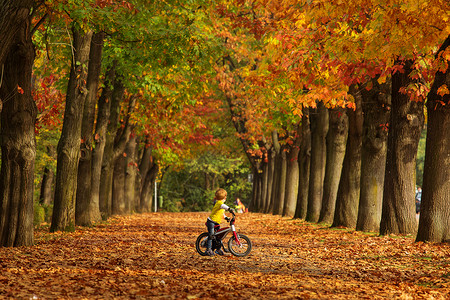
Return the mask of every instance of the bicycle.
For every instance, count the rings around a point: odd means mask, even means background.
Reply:
[[[214,235],[212,241],[212,250],[214,251],[222,248],[224,252],[229,252],[234,255],[240,257],[246,256],[251,252],[252,248],[252,242],[247,236],[243,234],[237,233],[236,229],[235,224],[236,215],[232,212],[233,216],[229,221],[230,225],[229,227],[220,228],[220,225],[215,225],[214,231]],[[207,249],[208,232],[203,232],[197,237],[196,244],[196,249],[199,254],[203,256],[207,255],[206,251]],[[222,242],[231,231],[233,236],[227,241],[228,250]]]

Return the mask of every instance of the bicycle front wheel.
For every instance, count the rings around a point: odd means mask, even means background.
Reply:
[[[239,243],[235,240],[234,236],[231,237],[228,242],[228,248],[231,253],[236,256],[241,257],[247,256],[251,251],[252,249],[252,244],[250,239],[246,236],[242,234],[238,234]]]
[[[206,256],[207,254],[206,252],[207,248],[208,232],[203,232],[205,233],[200,234],[197,239],[195,245],[196,245],[196,249],[199,254],[203,256]]]

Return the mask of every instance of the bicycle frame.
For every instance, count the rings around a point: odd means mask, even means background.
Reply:
[[[238,237],[235,226],[235,218],[233,215],[233,217],[230,221],[230,227],[228,227],[220,228],[220,225],[216,225],[215,227],[215,231],[214,235],[216,238],[217,239],[222,240],[227,236],[229,232],[233,232],[233,234],[235,241],[239,244],[237,245],[241,245],[241,244]],[[218,227],[217,231],[216,228],[216,227]]]

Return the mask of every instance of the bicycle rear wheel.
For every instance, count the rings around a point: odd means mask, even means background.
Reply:
[[[200,234],[197,239],[195,245],[196,245],[196,249],[199,254],[203,256],[206,256],[207,244],[208,236],[208,232],[203,232],[205,233]]]
[[[231,253],[236,256],[241,257],[247,256],[251,251],[252,249],[252,244],[250,239],[246,236],[242,234],[238,234],[238,236],[240,244],[235,240],[234,236],[231,237],[228,242],[228,248]]]

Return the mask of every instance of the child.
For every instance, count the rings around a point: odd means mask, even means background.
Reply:
[[[206,250],[207,255],[212,256],[214,255],[214,253],[211,248],[212,248],[212,241],[214,233],[214,225],[218,225],[222,222],[224,218],[228,221],[229,219],[225,214],[225,210],[228,210],[230,212],[234,212],[234,210],[223,203],[226,201],[227,193],[224,189],[219,188],[215,193],[214,204],[212,211],[207,220],[206,225],[209,233],[207,243],[207,252]],[[216,252],[217,254],[222,255],[225,253],[219,248]]]

